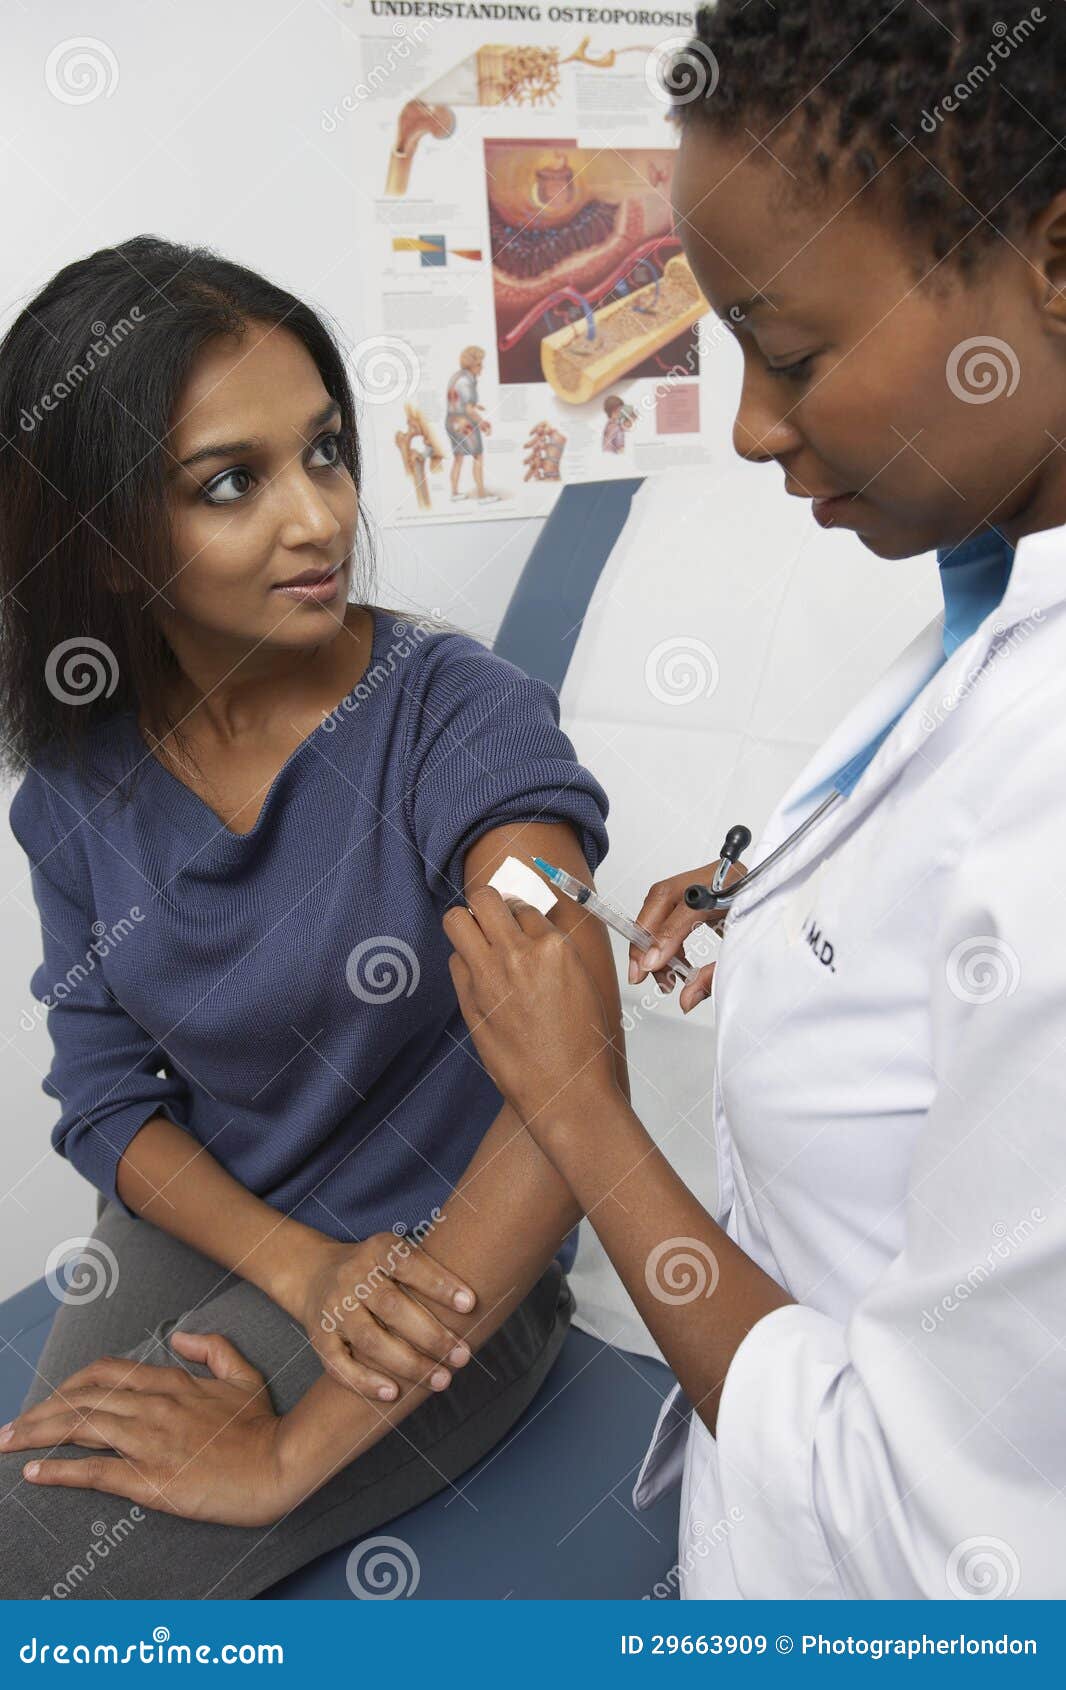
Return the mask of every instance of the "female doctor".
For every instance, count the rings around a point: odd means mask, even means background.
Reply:
[[[682,1477],[679,1574],[684,1597],[881,1598],[1066,1595],[1066,633],[1066,153],[1058,143],[1066,46],[1064,7],[1048,6],[999,39],[975,4],[943,0],[885,10],[874,0],[777,0],[774,8],[720,0],[670,73],[683,135],[672,188],[683,246],[704,294],[741,345],[744,377],[733,442],[741,456],[782,470],[787,493],[812,499],[816,522],[851,529],[882,559],[938,551],[945,606],[812,759],[772,814],[725,920],[720,956],[679,994],[686,1013],[709,994],[717,1012],[713,1105],[720,1197],[715,1217],[682,1184],[616,1086],[601,999],[574,946],[536,911],[483,889],[445,917],[454,983],[475,1045],[499,1087],[579,1201],[680,1383],[664,1406],[634,1492],[639,1507]],[[632,953],[630,978],[672,983],[662,966],[702,914],[686,907],[684,888],[711,880],[715,863],[657,882],[638,917],[662,939],[656,953]],[[763,875],[754,869],[835,791],[842,793]],[[944,92],[987,56],[990,74],[949,103]]]

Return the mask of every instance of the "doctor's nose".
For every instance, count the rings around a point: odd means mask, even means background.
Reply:
[[[787,416],[781,416],[781,398],[779,388],[767,395],[763,386],[746,376],[733,427],[733,446],[737,454],[748,463],[763,463],[780,460],[790,453],[794,453],[802,443],[799,431]]]

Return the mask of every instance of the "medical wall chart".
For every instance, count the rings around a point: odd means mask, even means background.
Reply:
[[[674,228],[669,189],[680,136],[664,71],[693,33],[692,10],[464,3],[460,0],[337,0],[345,52],[343,97],[321,117],[326,132],[345,131],[363,290],[354,360],[364,432],[378,454],[379,522],[388,525],[548,514],[564,483],[639,475],[708,461],[712,407],[701,389],[700,342],[711,320]],[[717,67],[697,56],[687,64],[685,95],[697,99],[712,85]]]

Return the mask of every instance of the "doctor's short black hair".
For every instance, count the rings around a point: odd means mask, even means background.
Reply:
[[[764,145],[796,175],[800,185],[838,185],[848,194],[869,188],[892,196],[907,228],[933,259],[970,270],[981,245],[1018,228],[1066,185],[1063,115],[1066,84],[1066,0],[1051,0],[1015,10],[975,0],[776,0],[718,0],[697,9],[694,36],[662,66],[662,81],[682,133],[695,123],[735,137],[765,159]]]

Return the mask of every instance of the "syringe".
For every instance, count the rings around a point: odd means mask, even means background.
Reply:
[[[594,914],[608,926],[629,940],[643,952],[658,943],[654,935],[570,873],[555,867],[537,856],[531,859],[556,889]],[[662,966],[687,981],[698,971],[685,959],[675,956]]]

